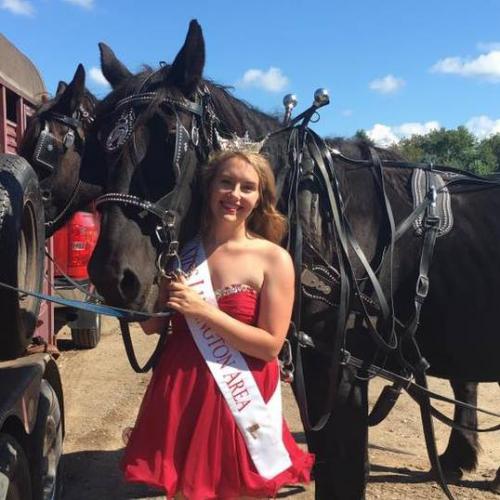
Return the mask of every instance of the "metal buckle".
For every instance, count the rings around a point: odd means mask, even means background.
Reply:
[[[178,255],[179,243],[178,241],[171,241],[168,246],[167,255],[167,256],[172,257]]]
[[[286,338],[279,356],[280,380],[286,383],[292,383],[294,379],[294,371],[295,369],[292,356],[292,351],[290,341]]]
[[[352,357],[350,352],[344,349],[341,349],[340,352],[341,355],[340,364],[341,365],[345,366],[348,365]]]
[[[431,204],[434,208],[436,205],[437,197],[437,193],[436,188],[433,184],[430,188],[431,202]]]
[[[173,279],[179,274],[185,275],[182,270],[182,265],[181,260],[178,253],[174,253],[173,255],[163,252],[161,252],[158,256],[156,261],[156,265],[159,273],[162,277],[166,278]],[[176,257],[176,265],[174,270],[168,270],[167,272],[166,265],[168,262],[168,258]],[[167,258],[166,262],[163,261]]]
[[[193,124],[191,132],[191,140],[194,146],[197,147],[199,143],[199,129]]]
[[[416,294],[420,299],[424,299],[428,296],[430,282],[428,277],[423,275],[419,275],[416,286]]]
[[[440,221],[440,217],[439,216],[429,215],[424,219],[424,226],[427,228],[434,228],[438,225]]]
[[[314,342],[310,336],[304,332],[303,331],[299,331],[297,335],[298,341],[302,348],[303,347],[315,348]]]
[[[155,229],[155,234],[159,242],[163,244],[167,242],[167,236],[165,231],[165,227],[162,225],[157,225]]]
[[[173,229],[175,225],[176,221],[176,215],[174,212],[167,210],[164,215],[163,220],[165,226],[170,229]]]
[[[72,129],[68,129],[63,139],[63,143],[66,149],[69,149],[74,144],[75,140],[75,133]]]

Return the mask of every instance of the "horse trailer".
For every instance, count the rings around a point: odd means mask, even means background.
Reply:
[[[62,324],[69,324],[75,344],[79,347],[95,347],[100,337],[99,318],[95,315],[83,314],[67,309],[56,310],[52,302],[37,299],[12,288],[48,294],[58,291],[58,295],[76,297],[71,282],[74,278],[79,284],[88,285],[86,266],[97,237],[98,221],[93,213],[77,213],[61,232],[46,240],[45,234],[43,194],[36,174],[28,161],[16,154],[30,118],[47,94],[42,78],[33,63],[0,33],[0,320],[2,324],[0,328],[0,500],[54,499],[61,496],[62,479],[59,473],[64,433],[64,409],[62,384],[56,359],[59,354],[54,337]]]

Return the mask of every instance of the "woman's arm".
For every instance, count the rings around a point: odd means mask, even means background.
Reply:
[[[282,346],[288,330],[293,305],[294,291],[294,274],[292,261],[288,253],[278,246],[271,248],[264,273],[264,281],[260,294],[260,305],[257,326],[248,325],[230,316],[219,309],[208,304],[195,292],[187,286],[184,279],[170,284],[170,297],[166,305],[187,316],[191,316],[207,324],[212,328],[232,347],[244,353],[266,361],[276,358]]]

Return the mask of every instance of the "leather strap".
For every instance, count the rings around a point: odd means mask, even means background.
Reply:
[[[145,373],[154,367],[161,353],[166,337],[166,332],[161,332],[158,342],[152,354],[142,367],[140,365],[135,354],[130,334],[129,324],[126,320],[120,319],[119,321],[124,345],[129,362],[134,371],[138,373]]]

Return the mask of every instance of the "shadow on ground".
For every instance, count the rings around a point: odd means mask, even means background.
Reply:
[[[89,451],[77,452],[64,455],[62,460],[63,474],[63,500],[101,500],[148,499],[165,498],[163,492],[138,484],[128,484],[123,481],[119,463],[124,449],[112,451]],[[276,498],[283,498],[292,497],[305,491],[304,487],[297,485],[290,485],[281,489]]]
[[[391,467],[375,464],[371,464],[369,482],[374,483],[389,483],[412,484],[431,482],[435,481],[434,475],[429,472],[424,472],[416,470],[412,470],[404,467]],[[457,486],[485,491],[491,491],[491,481],[483,480],[456,480],[452,481],[448,480],[448,484],[452,484]],[[371,473],[376,473],[375,475]]]
[[[124,449],[112,451],[89,451],[77,452],[64,455],[62,459],[63,469],[63,500],[91,500],[130,499],[149,499],[161,497],[162,493],[142,485],[127,484],[123,480],[119,464]]]

